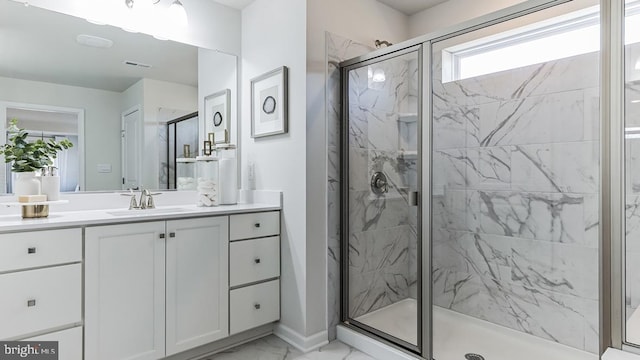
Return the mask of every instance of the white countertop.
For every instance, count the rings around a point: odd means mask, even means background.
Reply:
[[[84,194],[70,197],[70,205],[51,205],[48,218],[22,219],[20,207],[1,206],[8,201],[0,201],[0,233],[70,227],[103,225],[147,221],[157,221],[208,216],[220,216],[240,213],[281,210],[281,193],[274,191],[253,191],[249,193],[241,193],[240,203],[233,205],[223,205],[211,207],[199,207],[195,205],[195,195],[188,192],[165,193],[161,205],[156,200],[156,209],[138,210],[127,210],[128,201],[117,194]]]

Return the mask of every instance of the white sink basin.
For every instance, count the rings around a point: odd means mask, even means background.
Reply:
[[[144,209],[122,210],[111,211],[107,211],[107,215],[108,214],[115,216],[139,216],[152,215],[174,213],[178,213],[188,211],[188,209],[184,208],[177,207],[175,208],[166,208]]]

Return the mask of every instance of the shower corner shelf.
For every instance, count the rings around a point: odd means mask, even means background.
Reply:
[[[402,150],[398,152],[398,159],[409,160],[413,160],[417,159],[418,155],[417,151],[413,150],[405,151]]]
[[[409,123],[413,123],[417,122],[418,114],[416,113],[399,113],[398,116],[398,122]]]

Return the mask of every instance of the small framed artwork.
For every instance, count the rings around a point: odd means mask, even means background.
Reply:
[[[205,132],[207,141],[211,141],[212,145],[226,143],[229,141],[230,135],[230,124],[229,120],[230,112],[230,89],[226,89],[205,97],[204,104]]]
[[[251,80],[251,94],[252,100],[251,123],[252,138],[255,138],[286,133],[288,130],[288,68],[284,66],[264,74]]]

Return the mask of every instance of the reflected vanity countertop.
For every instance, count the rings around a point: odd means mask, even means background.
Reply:
[[[223,205],[211,207],[199,207],[192,203],[187,203],[167,200],[168,204],[156,204],[156,209],[138,210],[130,210],[126,207],[119,207],[109,206],[108,201],[104,209],[77,209],[82,206],[78,204],[74,206],[50,205],[50,215],[46,218],[22,219],[20,208],[1,206],[0,219],[0,233],[30,230],[39,230],[70,227],[104,225],[148,221],[159,221],[207,216],[219,216],[242,213],[281,210],[281,192],[266,192],[257,196],[241,196],[239,200],[243,201],[235,205]],[[76,202],[91,200],[92,194],[85,194],[83,199],[75,198]],[[69,196],[70,203],[74,203],[74,196]],[[96,194],[96,200],[105,194]],[[116,199],[122,201],[127,202],[126,199]],[[57,208],[64,208],[62,211]]]

